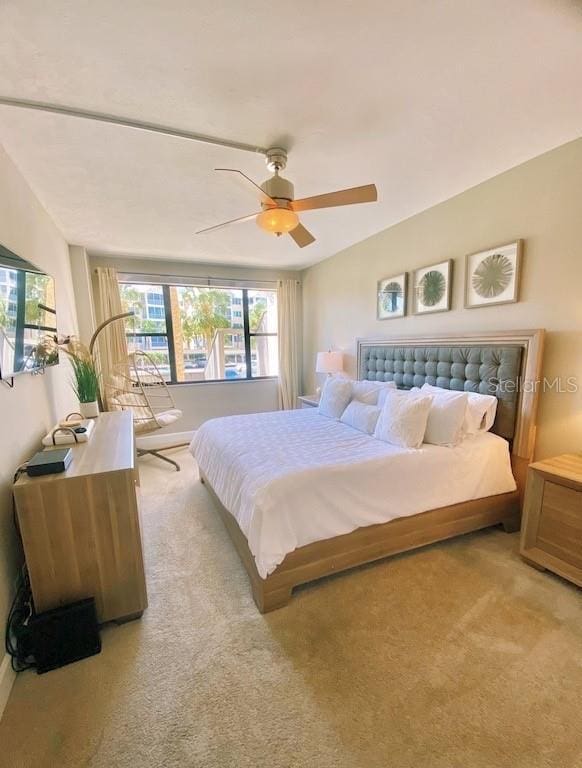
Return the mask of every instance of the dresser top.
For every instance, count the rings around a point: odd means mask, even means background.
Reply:
[[[565,454],[537,462],[530,465],[532,469],[582,484],[582,454]]]
[[[135,465],[134,437],[132,415],[130,411],[119,411],[100,414],[97,418],[94,430],[89,441],[70,446],[74,457],[65,472],[35,477],[29,477],[24,472],[16,482],[17,487],[27,484],[43,482],[53,482],[72,478],[133,469]],[[65,447],[60,444],[59,448]]]

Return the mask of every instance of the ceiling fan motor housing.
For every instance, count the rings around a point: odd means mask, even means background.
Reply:
[[[276,201],[287,202],[294,200],[294,185],[289,181],[281,177],[276,173],[273,177],[263,182],[261,185],[262,190],[270,197]]]

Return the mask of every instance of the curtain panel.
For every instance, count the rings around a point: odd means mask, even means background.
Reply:
[[[128,353],[124,322],[120,321],[109,324],[101,333],[98,339],[97,346],[102,398],[103,404],[107,407],[104,391],[104,384],[110,376],[115,365],[127,360]],[[98,325],[113,316],[123,312],[117,273],[114,268],[98,267],[96,271],[97,279],[97,294],[96,311]]]
[[[279,372],[279,409],[288,410],[296,408],[299,391],[301,340],[301,283],[296,280],[279,280],[277,294],[278,322]]]

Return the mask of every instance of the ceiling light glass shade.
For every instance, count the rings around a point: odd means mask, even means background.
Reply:
[[[282,234],[292,231],[299,223],[299,219],[296,213],[288,209],[277,207],[267,209],[258,215],[256,220],[259,227],[268,232],[276,234]]]

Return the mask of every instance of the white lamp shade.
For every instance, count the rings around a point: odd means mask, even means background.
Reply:
[[[336,351],[330,351],[326,352],[320,352],[317,354],[316,365],[316,373],[324,373],[331,374],[343,371],[343,353]]]

